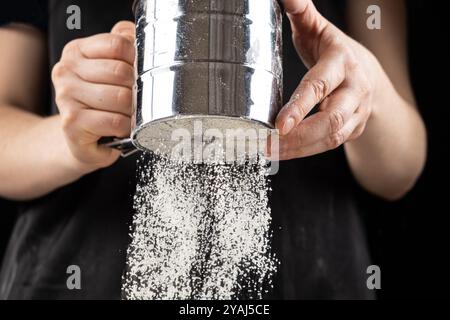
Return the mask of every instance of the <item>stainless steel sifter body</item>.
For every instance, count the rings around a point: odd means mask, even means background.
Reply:
[[[129,147],[154,151],[163,145],[170,148],[171,133],[178,128],[183,128],[193,132],[193,124],[198,120],[203,122],[203,129],[216,128],[223,130],[229,128],[273,128],[275,118],[280,108],[282,100],[282,68],[281,53],[282,46],[281,13],[277,0],[136,0],[134,6],[136,21],[136,80],[134,92],[132,134],[131,139],[112,142],[109,146],[121,149],[125,152],[130,151]]]

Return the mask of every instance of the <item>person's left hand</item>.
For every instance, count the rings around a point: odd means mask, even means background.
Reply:
[[[387,79],[378,61],[371,52],[349,37],[323,17],[316,9],[311,0],[283,0],[284,5],[292,26],[293,41],[298,53],[309,70],[295,91],[290,101],[280,112],[276,121],[276,128],[280,130],[279,159],[286,160],[311,156],[334,149],[349,141],[356,139],[362,135],[370,118],[374,111],[374,97],[380,93],[379,83]],[[320,103],[318,112],[307,118],[314,107]]]

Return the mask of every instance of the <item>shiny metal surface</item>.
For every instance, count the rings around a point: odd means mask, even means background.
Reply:
[[[137,0],[134,6],[136,21],[136,44],[137,50],[135,95],[132,140],[139,149],[155,149],[155,140],[162,141],[170,139],[167,130],[159,130],[158,126],[162,128],[176,128],[179,119],[186,117],[191,121],[212,117],[228,121],[222,123],[221,127],[237,128],[251,124],[256,128],[260,127],[271,128],[282,102],[282,71],[281,52],[282,46],[281,13],[277,0]],[[218,125],[218,121],[211,121],[214,125]]]

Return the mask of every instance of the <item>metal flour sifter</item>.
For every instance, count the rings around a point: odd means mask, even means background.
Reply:
[[[130,139],[116,139],[104,145],[122,150],[124,157],[138,150],[149,150],[168,154],[174,146],[173,131],[183,129],[196,135],[195,123],[200,122],[202,126],[200,134],[209,129],[216,129],[226,134],[227,129],[272,129],[282,102],[282,63],[281,59],[282,41],[282,17],[280,8],[276,0],[136,0],[133,6],[136,25],[136,80],[134,90],[132,134]]]

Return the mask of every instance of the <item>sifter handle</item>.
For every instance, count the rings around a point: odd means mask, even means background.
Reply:
[[[123,139],[108,137],[99,140],[99,145],[100,145],[111,148],[121,151],[121,156],[125,158],[139,151],[135,146],[134,147],[133,140],[130,138]]]

